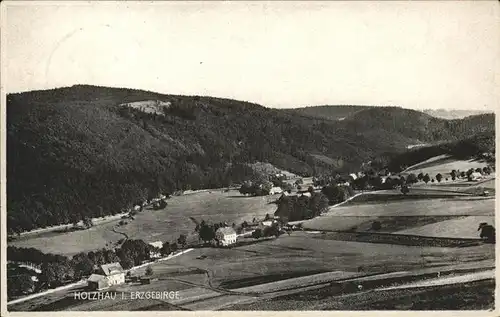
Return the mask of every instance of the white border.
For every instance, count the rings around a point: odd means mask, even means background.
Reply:
[[[422,316],[430,317],[437,316],[498,316],[500,303],[498,282],[496,286],[495,299],[495,310],[491,311],[279,311],[273,312],[267,311],[217,311],[213,312],[207,311],[196,311],[192,312],[170,311],[160,312],[156,311],[138,312],[119,311],[115,312],[86,312],[82,311],[74,312],[7,312],[6,300],[7,296],[6,287],[6,204],[6,90],[7,83],[3,69],[6,63],[6,36],[5,32],[7,13],[6,6],[21,6],[34,4],[39,5],[66,5],[70,6],[94,4],[98,2],[103,5],[113,5],[117,6],[133,4],[150,5],[163,5],[164,1],[52,1],[1,1],[0,6],[0,14],[1,27],[0,48],[1,52],[0,59],[1,63],[0,80],[0,201],[0,222],[2,226],[1,235],[1,263],[2,267],[0,276],[1,288],[0,296],[1,316],[89,316],[194,316],[198,317],[225,316],[229,317],[238,316],[296,316],[300,317],[321,316]],[[500,60],[493,66],[496,70],[495,82],[497,89],[496,93],[495,114],[500,107]],[[490,40],[496,41],[496,48],[500,57],[500,38]],[[497,277],[500,260],[497,255],[496,259]],[[499,227],[500,222],[495,212],[496,228]],[[499,5],[497,9],[497,16],[500,11],[500,2],[491,0]],[[496,120],[496,131],[499,131],[500,122]],[[496,255],[500,250],[500,246],[496,243]],[[497,148],[500,139],[497,133],[496,138]],[[497,211],[500,203],[497,199],[495,205]],[[499,189],[500,180],[496,179],[496,185]],[[497,156],[497,167],[500,160]]]

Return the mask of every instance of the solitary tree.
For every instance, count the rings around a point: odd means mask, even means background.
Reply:
[[[436,180],[439,182],[441,182],[442,178],[443,178],[442,174],[438,173],[436,176]]]
[[[92,218],[88,217],[86,217],[83,219],[83,223],[86,228],[89,228],[93,226],[93,223]]]
[[[209,242],[215,238],[215,228],[204,223],[200,227],[199,234],[199,238],[206,243],[207,242]]]
[[[169,242],[165,242],[162,247],[161,252],[162,255],[169,255],[171,252],[170,244]]]
[[[418,179],[418,180],[422,181],[424,178],[424,174],[421,172],[420,172],[417,177]]]
[[[407,184],[412,184],[417,183],[419,179],[417,177],[415,174],[412,173],[408,175],[406,181]]]
[[[430,178],[429,174],[425,174],[423,177],[423,181],[427,184],[430,180]]]
[[[374,221],[372,224],[372,230],[377,231],[381,229],[381,222],[379,221]]]
[[[149,276],[153,275],[153,268],[152,270],[151,266],[149,266],[146,268],[145,275]]]
[[[184,249],[187,242],[187,239],[185,235],[181,234],[178,239],[177,241],[179,245],[180,244]]]
[[[403,185],[401,188],[401,193],[402,191],[403,195],[406,195],[409,191],[409,189],[407,185]]]
[[[178,246],[175,242],[171,244],[170,247],[171,251],[174,252],[178,250]]]
[[[488,224],[484,222],[479,225],[478,231],[482,231],[480,233],[480,238],[489,243],[495,243],[495,228],[491,225]]]
[[[457,176],[457,172],[456,170],[452,170],[450,174],[453,181],[454,180],[455,180]]]
[[[255,230],[252,233],[252,238],[258,239],[262,237],[262,230],[259,228]]]

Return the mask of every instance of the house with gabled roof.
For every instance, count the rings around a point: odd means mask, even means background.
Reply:
[[[215,233],[215,241],[216,239],[218,245],[221,246],[228,246],[236,243],[236,241],[237,235],[235,230],[231,227],[219,227]]]
[[[115,263],[105,264],[101,265],[99,272],[99,274],[104,275],[105,278],[109,286],[122,284],[125,283],[125,271],[122,267],[119,262],[113,262]]]
[[[159,250],[161,250],[163,247],[163,242],[159,241],[149,243],[150,247],[151,245],[150,252],[150,258],[157,258],[161,257],[161,254]]]

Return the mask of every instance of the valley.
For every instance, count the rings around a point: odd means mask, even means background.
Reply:
[[[34,287],[10,295],[10,311],[192,310],[261,310],[362,309],[367,307],[421,309],[430,307],[429,297],[439,290],[455,290],[447,296],[458,307],[462,297],[474,308],[486,307],[493,302],[495,245],[483,227],[495,225],[494,114],[483,114],[450,121],[405,108],[340,106],[338,113],[327,107],[280,111],[251,103],[219,98],[164,95],[143,91],[80,85],[65,88],[10,95],[8,108],[9,152],[8,212],[9,254],[21,258],[8,264],[11,271],[29,275],[19,267],[27,262],[42,271],[30,277]],[[115,292],[118,298],[95,301],[74,299],[75,292],[87,291],[99,267],[112,263],[121,267],[124,281],[98,290],[100,294]],[[130,293],[176,291],[178,298],[131,300]],[[417,298],[422,300],[421,306],[408,303]],[[481,289],[482,298],[475,298],[472,293]],[[224,230],[233,237],[225,242]],[[47,129],[42,138],[34,137]]]

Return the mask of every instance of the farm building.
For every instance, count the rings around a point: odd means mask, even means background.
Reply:
[[[140,282],[142,285],[151,284],[151,278],[149,277],[141,277],[140,280]]]
[[[101,290],[109,287],[109,285],[107,282],[106,276],[98,274],[93,274],[88,278],[87,283],[87,285],[88,289],[93,290]]]
[[[236,233],[234,229],[230,227],[222,227],[218,229],[217,230],[215,234],[215,239],[217,240],[217,244],[220,246],[228,246],[236,243],[237,234]]]
[[[152,242],[148,244],[153,247],[150,251],[150,257],[153,258],[160,258],[161,256],[161,254],[158,249],[162,249],[163,245],[164,244],[160,241],[154,241],[156,242]]]
[[[281,187],[272,187],[269,192],[270,195],[279,194],[283,193],[283,191]]]
[[[125,283],[125,273],[121,265],[117,262],[108,264],[101,265],[101,267],[99,273],[102,275],[104,275],[107,282],[109,286],[122,284]]]
[[[473,172],[470,176],[470,177],[473,181],[482,179],[482,177],[483,177],[481,173],[477,172]]]
[[[277,221],[273,219],[274,220],[267,220],[262,222],[261,225],[265,227],[266,226],[272,226],[273,224],[273,223],[277,222]]]

